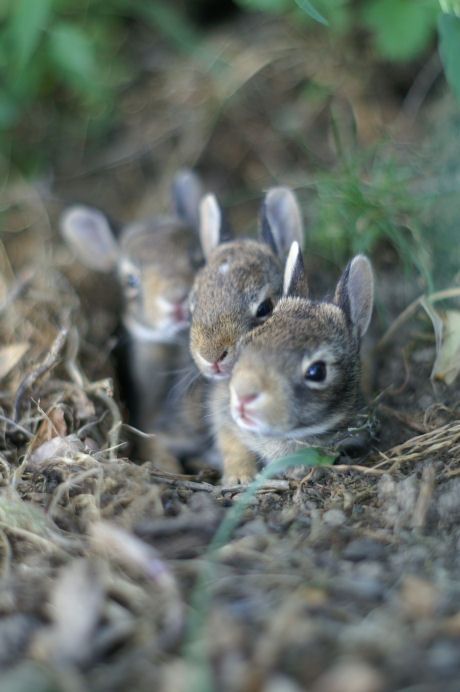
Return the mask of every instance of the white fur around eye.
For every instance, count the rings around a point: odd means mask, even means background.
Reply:
[[[253,317],[255,317],[258,309],[261,303],[269,297],[271,285],[267,284],[261,288],[258,293],[256,300],[250,303],[250,311]]]
[[[126,260],[122,260],[119,267],[119,279],[126,297],[133,298],[139,294],[141,289],[141,274],[138,267],[137,267],[132,263]]]
[[[302,361],[301,368],[302,377],[307,388],[320,390],[324,389],[332,384],[336,378],[337,374],[337,369],[334,360],[334,355],[331,350],[327,349],[321,349],[305,356]],[[326,376],[324,380],[320,382],[316,382],[312,380],[308,380],[305,376],[309,367],[315,363],[320,362],[320,361],[324,362],[326,369]]]

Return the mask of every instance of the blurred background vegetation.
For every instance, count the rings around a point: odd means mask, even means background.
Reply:
[[[407,133],[434,84],[438,85],[442,65],[452,93],[460,99],[460,6],[459,0],[220,0],[79,0],[0,0],[0,147],[6,179],[18,172],[30,179],[69,177],[87,157],[111,147],[133,108],[137,88],[161,66],[179,56],[182,65],[192,66],[213,84],[214,93],[198,88],[194,97],[186,101],[187,117],[193,123],[195,111],[207,97],[213,104],[201,135],[203,142],[215,132],[215,122],[230,114],[241,83],[228,77],[238,69],[238,55],[227,57],[212,38],[212,30],[237,32],[245,21],[251,28],[281,22],[305,50],[305,62],[316,51],[316,62],[322,61],[321,51],[333,51],[335,56],[358,67],[358,77],[376,92],[391,92],[391,99],[398,102]],[[457,215],[453,200],[458,191],[452,181],[458,174],[460,119],[455,107],[448,110],[449,134],[434,130],[432,142],[416,148],[412,141],[402,156],[401,146],[391,146],[388,135],[367,137],[356,133],[356,104],[344,96],[348,86],[340,90],[328,80],[295,81],[286,71],[287,87],[282,97],[296,103],[296,112],[267,104],[271,126],[287,149],[295,148],[296,171],[305,170],[305,176],[284,174],[293,168],[291,161],[281,158],[268,166],[274,178],[284,179],[306,193],[304,202],[311,219],[311,243],[316,250],[339,264],[352,252],[378,253],[387,243],[408,270],[415,269],[425,287],[442,284],[458,275]],[[334,157],[322,156],[304,140],[301,120],[304,103],[317,112],[326,110]],[[181,149],[177,164],[200,164],[199,157]],[[236,203],[252,192],[232,189],[228,201]],[[175,72],[176,92],[188,87]],[[245,68],[247,83],[260,67]],[[255,176],[265,187],[271,181]]]

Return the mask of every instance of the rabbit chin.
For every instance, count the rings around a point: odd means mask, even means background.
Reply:
[[[237,410],[236,408],[231,407],[231,415],[235,423],[243,430],[259,435],[271,435],[271,428],[266,422],[250,414],[246,413],[242,416]]]
[[[189,327],[189,322],[185,320],[180,322],[169,320],[163,320],[159,323],[155,325],[147,325],[137,320],[131,316],[127,316],[123,321],[126,328],[130,333],[132,337],[142,341],[147,341],[157,343],[174,343],[180,334]]]

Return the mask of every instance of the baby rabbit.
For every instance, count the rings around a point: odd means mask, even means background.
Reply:
[[[126,351],[123,355],[123,365],[129,373],[121,373],[129,383],[130,423],[144,432],[152,432],[161,412],[163,419],[170,418],[171,411],[166,412],[165,401],[175,379],[174,373],[190,365],[186,332],[189,322],[188,297],[197,270],[202,262],[202,255],[198,241],[199,205],[202,195],[202,184],[192,171],[185,170],[177,173],[172,186],[173,214],[166,217],[157,217],[128,225],[123,228],[117,240],[111,229],[107,218],[98,210],[84,206],[74,206],[65,211],[61,220],[62,234],[77,256],[87,267],[103,272],[115,271],[122,290],[124,305],[121,319],[125,334],[120,341],[125,342]]]
[[[233,241],[216,199],[213,195],[207,195],[200,204],[200,236],[206,264],[197,274],[190,298],[190,308],[192,315],[190,338],[192,355],[199,369],[206,377],[216,380],[229,378],[236,356],[236,350],[239,339],[250,330],[262,324],[271,314],[282,293],[283,273],[283,263],[292,242],[296,240],[301,247],[303,243],[303,231],[301,215],[295,196],[289,188],[279,187],[270,189],[265,196],[261,211],[259,240],[243,239]]]
[[[241,341],[239,355],[229,384],[220,382],[214,391],[212,409],[215,413],[213,423],[224,466],[224,481],[228,484],[247,483],[255,476],[257,459],[267,463],[293,453],[303,447],[329,444],[339,430],[344,430],[356,410],[360,395],[360,342],[369,325],[373,303],[373,276],[369,259],[359,254],[349,263],[338,283],[334,297],[331,301],[318,302],[307,299],[307,285],[300,246],[294,241],[287,260],[284,276],[283,297],[276,306],[271,317],[262,325],[250,332]]]

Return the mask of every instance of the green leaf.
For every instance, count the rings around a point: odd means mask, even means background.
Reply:
[[[17,118],[18,110],[18,106],[14,98],[8,93],[2,89],[0,91],[0,129],[6,129],[12,126]]]
[[[329,23],[323,15],[321,15],[318,11],[312,4],[309,0],[294,0],[296,5],[304,12],[316,21],[328,27]]]
[[[441,346],[437,354],[431,375],[432,379],[443,381],[448,385],[452,385],[460,373],[460,311],[456,310],[447,310],[443,316],[443,330]]]
[[[438,21],[439,37],[439,49],[447,80],[457,97],[460,101],[460,17],[450,14],[441,14]]]
[[[242,7],[251,11],[259,11],[275,13],[282,13],[288,10],[290,4],[291,4],[290,0],[237,0],[237,3]]]
[[[12,3],[11,16],[8,25],[8,34],[14,59],[19,69],[23,69],[29,61],[39,42],[42,31],[46,28],[52,7],[51,0],[16,0]]]
[[[375,33],[375,43],[378,51],[382,57],[392,60],[409,60],[418,56],[427,46],[435,29],[439,7],[435,0],[373,0],[366,4],[363,14],[364,24]]]
[[[54,27],[49,36],[49,55],[55,67],[69,82],[83,91],[90,92],[94,90],[94,80],[96,76],[96,63],[93,44],[89,36],[80,28],[70,23],[62,22]]]

